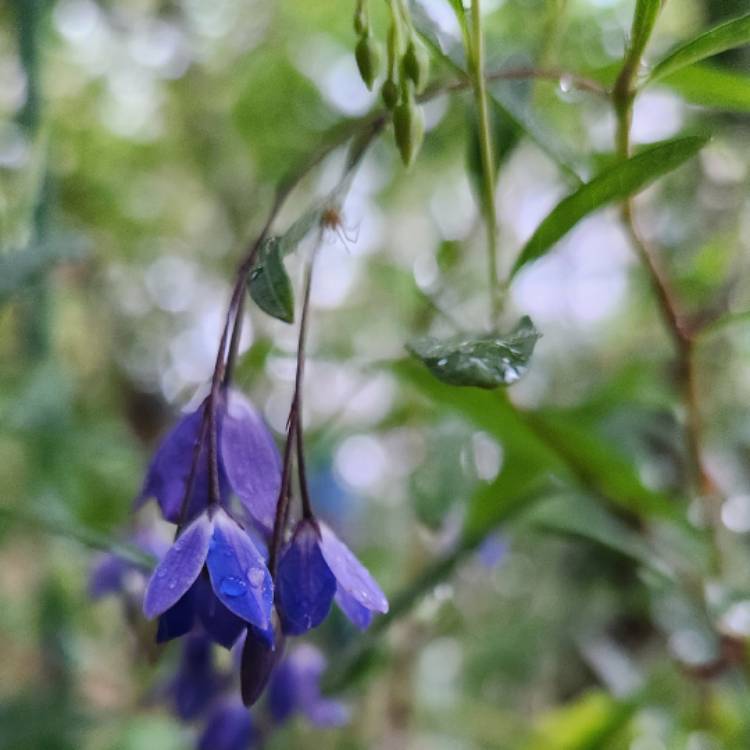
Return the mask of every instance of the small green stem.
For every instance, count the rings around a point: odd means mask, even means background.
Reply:
[[[471,49],[469,50],[470,70],[477,112],[483,180],[482,205],[487,237],[487,251],[490,312],[490,327],[494,327],[499,316],[501,305],[499,290],[497,266],[497,232],[495,208],[495,165],[488,102],[484,72],[484,44],[483,39],[480,0],[472,0],[471,6],[472,16],[472,30]]]

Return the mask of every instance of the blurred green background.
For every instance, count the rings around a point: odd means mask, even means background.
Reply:
[[[543,333],[527,375],[505,395],[443,385],[406,357],[404,344],[417,335],[482,329],[486,318],[485,244],[477,193],[477,149],[471,92],[451,91],[425,103],[425,143],[412,169],[403,169],[388,128],[362,163],[343,208],[341,233],[327,235],[316,266],[305,398],[315,498],[402,609],[378,635],[361,641],[336,617],[312,637],[339,671],[335,687],[352,704],[352,723],[343,729],[318,731],[297,720],[272,737],[268,746],[329,748],[709,750],[750,747],[750,693],[746,640],[750,633],[750,329],[742,315],[749,307],[750,51],[738,47],[647,89],[635,100],[633,147],[687,132],[713,136],[699,154],[636,199],[640,229],[653,245],[687,321],[703,324],[692,351],[714,520],[703,518],[685,442],[679,371],[648,280],[612,207],[584,219],[543,258],[520,271],[504,295],[506,329],[526,313]],[[156,658],[143,622],[116,599],[90,603],[86,582],[96,547],[125,535],[148,456],[162,432],[209,379],[234,272],[248,242],[264,223],[278,181],[328,139],[332,130],[381,106],[356,73],[351,2],[224,0],[10,0],[0,7],[0,746],[4,750],[168,750],[193,746],[193,728],[181,725],[154,698],[177,653],[169,647]],[[499,166],[497,201],[501,275],[505,276],[521,246],[558,200],[612,161],[615,119],[608,99],[575,87],[569,73],[610,85],[623,60],[635,3],[616,0],[485,0],[487,70],[533,68],[556,72],[548,78],[490,82]],[[281,440],[293,383],[296,330],[248,305],[236,383],[251,396]],[[668,0],[644,56],[647,63],[716,23],[748,10],[741,0]],[[345,156],[338,148],[298,185],[275,224],[280,232],[336,184]],[[462,42],[450,1],[426,0],[411,4],[416,25],[451,50]],[[432,82],[440,88],[457,74],[433,49]],[[380,40],[388,29],[385,3],[372,2],[372,24]],[[286,260],[292,281],[299,285],[303,255]],[[486,535],[504,548],[499,562],[481,543]]]

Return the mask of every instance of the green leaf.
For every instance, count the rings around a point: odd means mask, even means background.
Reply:
[[[410,352],[422,361],[437,378],[451,385],[491,388],[510,385],[518,381],[528,368],[528,363],[540,334],[528,317],[524,316],[510,334],[497,333],[475,337],[460,336],[443,341],[428,336],[411,342],[407,347]]]
[[[278,255],[283,258],[295,251],[299,245],[313,228],[320,225],[323,214],[323,209],[317,206],[310,209],[292,224],[289,228],[282,236],[278,238]]]
[[[677,71],[660,80],[660,84],[667,86],[682,96],[686,101],[699,105],[726,111],[743,112],[750,112],[750,76],[716,67],[700,64],[687,67]]]
[[[413,385],[440,407],[441,412],[452,410],[500,441],[503,451],[503,469],[494,484],[486,486],[485,494],[470,513],[477,513],[476,528],[491,521],[493,503],[497,501],[500,489],[505,494],[504,482],[516,489],[527,484],[532,478],[553,475],[568,481],[573,481],[600,495],[610,503],[638,516],[655,516],[686,524],[680,507],[669,498],[643,485],[635,468],[611,445],[604,442],[599,434],[581,427],[574,417],[540,411],[534,412],[519,410],[510,403],[505,392],[476,389],[461,389],[442,383],[412,361],[405,360],[394,364],[394,370],[399,377]],[[513,466],[512,474],[505,473]]]
[[[631,38],[628,55],[629,59],[635,61],[640,60],[653,30],[661,5],[661,0],[637,0],[633,21],[631,28]]]
[[[659,558],[642,537],[589,496],[578,494],[568,494],[550,498],[533,506],[524,517],[533,527],[548,532],[576,537],[594,542],[617,552],[637,562],[663,578],[673,578],[673,571]]]
[[[652,83],[690,65],[730,49],[750,43],[750,13],[719,25],[679,46],[654,66],[647,80],[644,85]]]
[[[542,256],[583,218],[597,210],[615,201],[622,200],[638,192],[660,177],[677,168],[694,155],[707,143],[708,137],[688,136],[657,143],[647,147],[634,156],[619,162],[602,172],[559,203],[541,223],[523,248],[512,270],[512,276],[529,262]]]
[[[258,261],[250,272],[248,283],[249,293],[258,306],[269,315],[287,323],[292,323],[294,319],[294,304],[292,286],[284,266],[280,249],[281,241],[276,237],[271,237],[266,240],[261,248]]]

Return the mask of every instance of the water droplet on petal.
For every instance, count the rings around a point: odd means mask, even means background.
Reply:
[[[221,580],[219,588],[221,593],[226,596],[232,598],[238,597],[246,594],[247,584],[239,578],[232,576],[228,576]]]
[[[156,577],[160,579],[164,578],[166,574],[166,570],[163,568],[159,568],[156,573]]]
[[[265,578],[264,571],[260,568],[252,568],[248,573],[248,579],[252,587],[257,588],[262,585]]]
[[[174,590],[176,588],[177,582],[177,581],[173,579],[174,580],[170,580],[167,585],[170,590]]]

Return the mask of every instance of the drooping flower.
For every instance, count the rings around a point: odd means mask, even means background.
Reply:
[[[278,449],[261,416],[244,395],[233,389],[219,391],[215,405],[220,503],[227,508],[232,492],[238,497],[249,518],[268,531],[272,528],[281,479],[281,463]],[[209,497],[208,441],[204,440],[183,517],[183,506],[196,448],[201,436],[207,398],[197,410],[182,417],[161,442],[149,466],[141,492],[136,501],[136,507],[152,497],[157,499],[164,518],[174,523],[188,523],[197,517],[207,508]]]
[[[312,723],[317,726],[341,726],[349,720],[349,710],[342,702],[322,697],[320,689],[320,680],[326,668],[326,660],[319,650],[308,644],[302,644],[294,649],[275,669],[268,690],[268,708],[275,723],[281,723],[289,719],[296,713],[301,713]]]
[[[227,698],[215,706],[198,741],[197,750],[248,750],[257,744],[258,735],[253,723],[250,713],[237,698]]]
[[[166,640],[189,631],[197,614],[204,623],[211,620],[211,607],[221,605],[242,623],[248,623],[265,632],[269,629],[273,597],[273,583],[263,557],[246,532],[221,508],[211,505],[191,523],[176,540],[154,572],[149,582],[144,599],[143,610],[149,620],[161,615],[160,640]],[[215,628],[207,627],[209,631],[233,630],[233,621],[222,611],[216,610],[220,618]],[[203,570],[207,571],[207,580],[202,577]],[[228,637],[222,645],[231,645]]]
[[[311,520],[302,520],[297,526],[293,536],[279,562],[277,574],[277,596],[281,622],[285,633],[291,635],[300,635],[319,625],[329,613],[337,588],[336,579],[327,564],[320,548],[321,535],[316,523]]]
[[[197,632],[185,640],[177,672],[167,689],[173,703],[176,714],[183,720],[192,720],[208,710],[212,703],[229,683],[228,675],[222,675],[216,668],[213,657],[212,641],[203,633]]]
[[[120,594],[127,590],[135,594],[142,592],[148,577],[149,567],[144,563],[140,563],[115,552],[108,552],[100,555],[95,561],[89,579],[88,588],[89,596],[95,600],[111,594]],[[167,543],[151,529],[140,529],[128,540],[136,548],[145,554],[151,556],[157,560],[163,557],[168,547]]]
[[[387,599],[375,580],[349,549],[325,523],[304,518],[299,523],[279,562],[277,582],[277,603],[284,632],[297,635],[305,632],[325,619],[333,598],[348,618],[360,629],[367,629],[375,612],[384,613],[388,611]]]

